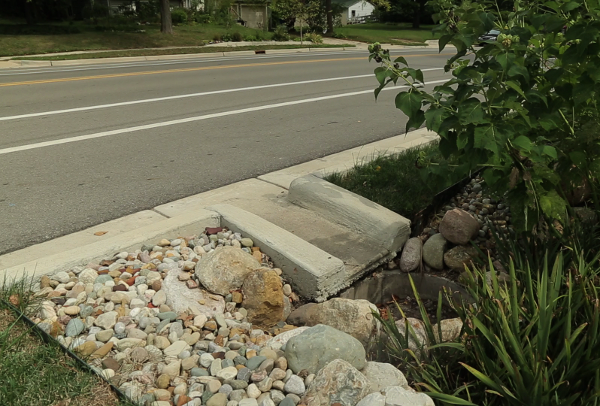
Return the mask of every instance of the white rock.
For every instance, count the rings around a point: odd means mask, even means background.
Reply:
[[[236,367],[229,367],[222,369],[215,375],[219,378],[222,378],[223,380],[234,379],[237,375],[238,371]]]
[[[84,270],[78,275],[79,281],[85,284],[93,284],[97,277],[98,277],[98,274],[94,269],[88,268]]]
[[[111,329],[112,329],[115,324],[116,324],[118,316],[118,313],[114,311],[110,311],[102,314],[97,317],[94,323],[96,326],[101,327],[106,330]]]
[[[189,350],[191,347],[184,341],[176,341],[171,345],[162,351],[167,355],[165,356],[178,356],[182,351]]]
[[[407,390],[399,386],[386,387],[380,392],[386,396],[385,406],[404,406],[408,405],[413,406],[435,406],[433,400],[426,394]]]
[[[69,282],[70,278],[70,277],[67,272],[62,271],[52,275],[52,277],[51,278],[59,282],[59,283],[63,283],[65,284]]]
[[[164,290],[159,290],[161,291],[156,292],[152,298],[152,302],[154,306],[159,306],[166,303],[166,298],[167,300],[166,294]]]
[[[246,390],[248,396],[253,399],[257,399],[262,393],[254,383],[253,383],[249,385]],[[256,401],[255,400],[255,405],[257,405]]]
[[[363,374],[370,382],[372,391],[379,391],[384,388],[392,386],[400,386],[408,389],[409,386],[405,377],[396,367],[388,363],[368,362],[366,367],[361,371]]]
[[[142,300],[137,298],[133,298],[135,299],[132,299],[129,305],[130,307],[130,309],[142,308],[146,306],[146,303]]]
[[[385,406],[386,402],[386,397],[380,393],[379,392],[375,392],[368,395],[363,398],[362,400],[358,402],[356,406]]]

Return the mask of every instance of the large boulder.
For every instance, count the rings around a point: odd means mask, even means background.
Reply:
[[[404,272],[412,272],[418,269],[421,263],[422,257],[422,251],[423,245],[421,239],[416,237],[414,238],[410,238],[405,244],[401,254],[400,261],[400,270]]]
[[[213,252],[203,255],[196,265],[195,272],[198,277],[201,284],[211,292],[225,296],[233,290],[241,288],[244,281],[249,274],[261,267],[260,263],[251,255],[240,249],[232,246],[226,246],[215,249]]]
[[[465,211],[460,209],[454,209],[446,212],[439,226],[439,232],[449,241],[458,245],[464,245],[477,235],[480,228],[480,224],[472,215]]]
[[[209,315],[213,316],[225,313],[225,302],[223,297],[211,294],[201,289],[191,289],[187,287],[185,283],[179,280],[179,275],[189,273],[179,269],[170,269],[162,282],[162,286],[161,290],[166,294],[166,304],[175,312],[180,313],[188,311],[195,315]]]
[[[355,406],[357,403],[371,392],[370,384],[366,377],[358,370],[347,362],[341,359],[337,359],[330,362],[319,371],[309,387],[303,399],[303,403],[308,406],[327,406],[338,403],[344,406]]]
[[[286,345],[286,357],[288,362],[288,366],[295,374],[305,369],[310,373],[316,373],[331,361],[338,359],[344,360],[359,370],[366,366],[366,354],[363,345],[355,338],[332,327],[321,324],[310,328],[298,335],[291,338]]]
[[[447,241],[442,234],[438,233],[430,237],[425,243],[423,247],[423,261],[429,266],[434,269],[442,270],[444,266],[444,254],[446,250],[447,245]]]
[[[244,297],[242,305],[248,312],[248,319],[254,325],[264,329],[267,329],[274,326],[279,322],[284,320],[284,300],[283,285],[281,279],[276,272],[268,268],[261,268],[247,276],[242,285],[242,290]]]
[[[351,335],[360,341],[364,346],[373,341],[373,337],[377,334],[379,327],[377,319],[373,316],[373,312],[378,312],[377,307],[366,300],[354,300],[342,298],[334,298],[325,302],[317,304],[312,303],[300,307],[291,313],[287,320],[289,324],[300,326],[313,326],[321,324],[333,327]]]
[[[390,364],[370,361],[362,371],[362,373],[370,383],[372,391],[379,391],[389,386],[400,386],[408,388],[408,383],[404,375],[397,368]]]

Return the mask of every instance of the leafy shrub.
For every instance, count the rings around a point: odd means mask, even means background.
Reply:
[[[448,295],[449,301],[463,323],[461,335],[451,343],[440,343],[441,331],[434,329],[420,300],[418,300],[425,323],[429,344],[411,351],[407,337],[415,337],[414,331],[408,322],[404,333],[390,320],[383,320],[385,329],[390,335],[390,348],[407,369],[411,378],[432,397],[446,404],[479,405],[529,405],[533,406],[562,405],[588,405],[597,404],[600,393],[600,289],[597,285],[600,275],[598,256],[587,262],[579,251],[571,263],[565,262],[561,253],[552,261],[548,256],[542,269],[531,269],[527,263],[510,264],[508,282],[500,282],[491,263],[491,281],[483,271],[475,270],[467,276],[467,290],[474,303],[470,303]]]
[[[207,24],[211,23],[211,17],[209,14],[201,13],[195,13],[194,16],[194,21],[198,22],[196,23]]]
[[[244,41],[252,42],[257,41],[256,37],[252,35],[245,35],[243,38]]]
[[[171,11],[171,17],[172,23],[176,25],[180,25],[186,23],[188,20],[188,15],[186,11],[183,9],[177,8]]]
[[[232,37],[231,33],[226,33],[221,35],[221,40],[224,42],[228,42],[232,41]]]
[[[315,44],[319,44],[323,43],[322,36],[319,35],[313,32],[314,33],[310,33],[305,36],[305,39]]]
[[[235,42],[239,42],[243,40],[242,34],[239,32],[233,32],[233,34],[231,36],[231,41]]]
[[[222,36],[219,34],[214,34],[213,36],[213,40],[214,42],[218,42],[223,41]]]
[[[332,35],[333,38],[342,39],[347,39],[347,36],[342,33],[336,33],[335,31]]]
[[[272,38],[275,41],[289,41],[290,39],[290,35],[288,34],[288,30],[286,26],[282,25],[279,26],[275,28]]]
[[[571,204],[579,204],[594,195],[593,203],[599,205],[598,176],[600,172],[600,142],[598,105],[600,101],[600,76],[591,74],[600,66],[597,56],[600,39],[599,21],[600,5],[561,0],[548,3],[536,0],[528,2],[526,6],[516,3],[513,11],[500,13],[485,2],[467,2],[457,5],[447,0],[438,0],[432,3],[440,11],[435,17],[442,23],[436,28],[443,33],[439,41],[441,52],[449,42],[456,47],[458,53],[447,61],[446,69],[454,76],[447,82],[435,87],[433,92],[413,85],[415,81],[423,82],[423,72],[409,67],[405,59],[401,57],[392,62],[389,56],[378,44],[371,46],[371,58],[384,64],[375,71],[380,84],[376,94],[389,83],[401,82],[411,87],[396,96],[396,106],[409,117],[406,129],[419,128],[423,123],[441,136],[440,149],[445,157],[456,156],[462,164],[453,168],[437,165],[428,168],[433,175],[444,176],[452,169],[464,174],[483,167],[485,182],[499,193],[508,193],[514,224],[534,233],[542,220],[564,224]],[[478,37],[492,29],[501,30],[498,40],[478,46]]]

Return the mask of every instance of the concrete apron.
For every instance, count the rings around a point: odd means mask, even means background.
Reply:
[[[65,236],[0,256],[0,280],[11,281],[26,277],[33,278],[112,257],[116,252],[139,250],[142,244],[155,244],[160,238],[174,238],[199,234],[206,227],[225,226],[255,240],[256,244],[283,270],[285,277],[300,295],[306,298],[321,301],[337,293],[377,266],[393,258],[410,235],[410,221],[376,204],[321,179],[325,174],[347,171],[356,164],[367,162],[378,156],[396,153],[408,148],[435,140],[438,136],[424,129],[412,132],[362,146],[182,199],[105,223]]]

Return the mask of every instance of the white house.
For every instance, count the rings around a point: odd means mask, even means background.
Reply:
[[[372,15],[375,9],[375,7],[370,3],[364,0],[345,0],[335,1],[334,2],[344,7],[341,17],[341,21],[342,25],[352,24],[364,22],[366,18]]]

